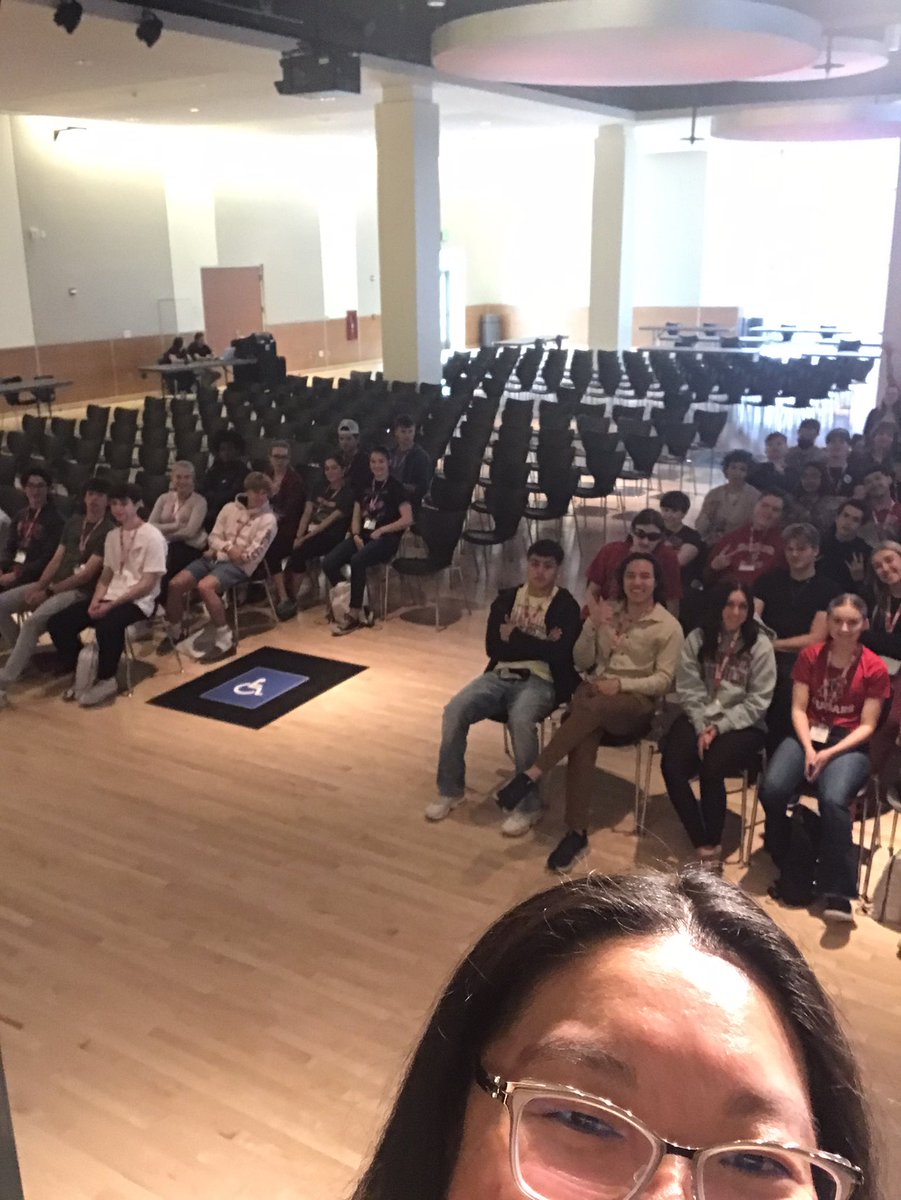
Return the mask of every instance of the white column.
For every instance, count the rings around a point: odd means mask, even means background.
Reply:
[[[897,380],[901,374],[901,164],[899,164],[899,174],[895,210],[893,235],[889,267],[885,315],[883,326],[883,337],[892,344],[894,353],[893,364],[893,373]],[[880,365],[879,395],[881,395],[885,385],[886,361],[884,357]]]
[[[595,146],[595,175],[594,179],[589,320],[589,345],[594,349],[628,348],[631,343],[633,297],[635,188],[635,156],[634,129],[624,125],[611,125],[600,128]]]
[[[386,378],[435,382],[441,379],[441,356],[439,310],[440,201],[438,163],[439,139],[439,108],[432,100],[430,86],[385,87],[382,102],[375,107],[375,122],[378,160],[378,221],[383,364]]]
[[[0,275],[2,282],[0,289],[0,348],[13,348],[34,346],[35,338],[26,257],[10,120],[10,116],[0,115]],[[46,236],[46,232],[33,226],[24,232],[24,237],[32,243]]]

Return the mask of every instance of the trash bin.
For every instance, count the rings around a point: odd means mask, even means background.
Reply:
[[[502,339],[503,330],[501,314],[485,313],[480,316],[480,347],[489,346]]]

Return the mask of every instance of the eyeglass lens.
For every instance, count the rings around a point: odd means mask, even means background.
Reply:
[[[637,529],[633,531],[635,536],[644,540],[655,541],[662,539],[663,535],[660,531],[655,529],[651,530]]]
[[[593,1103],[558,1097],[535,1097],[526,1102],[519,1114],[513,1160],[520,1176],[518,1182],[527,1194],[546,1200],[624,1200],[635,1195],[635,1187],[647,1182],[656,1149],[647,1134],[618,1114]],[[829,1171],[809,1163],[805,1155],[787,1150],[745,1146],[702,1156],[698,1173],[698,1200],[839,1200],[841,1193],[837,1179]]]

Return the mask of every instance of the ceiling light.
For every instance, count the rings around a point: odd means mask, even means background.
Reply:
[[[441,8],[445,7],[446,0],[426,0],[427,7],[434,8]]]
[[[136,29],[136,37],[149,48],[153,47],[159,39],[163,30],[163,24],[159,17],[152,11],[145,8]]]
[[[189,110],[190,113],[195,114],[199,113],[199,111],[200,111],[198,107],[191,107]]]
[[[55,9],[54,20],[55,24],[63,29],[69,34],[73,34],[80,22],[83,14],[83,5],[76,0],[62,0]]]

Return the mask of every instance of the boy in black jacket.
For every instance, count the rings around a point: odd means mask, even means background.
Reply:
[[[461,690],[445,707],[437,775],[438,797],[424,810],[427,820],[440,821],[465,798],[465,752],[469,726],[490,717],[507,723],[517,770],[522,770],[538,753],[538,725],[557,707],[568,702],[579,680],[573,664],[573,648],[583,625],[579,605],[569,591],[556,585],[564,553],[559,543],[542,538],[529,548],[527,582],[500,592],[491,607],[486,633],[486,650],[490,660],[484,673]],[[541,802],[537,788],[533,788],[503,822],[502,831],[506,836],[519,836],[527,832],[541,816]]]

